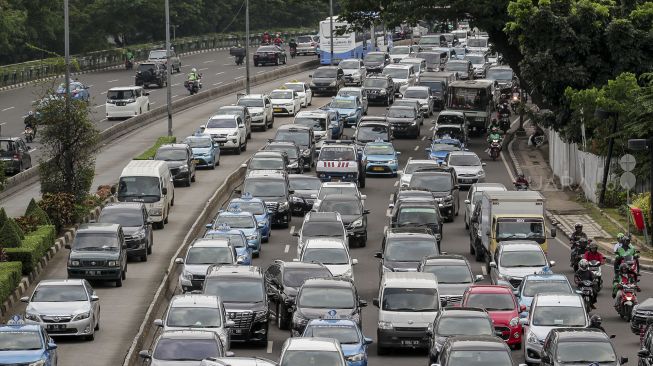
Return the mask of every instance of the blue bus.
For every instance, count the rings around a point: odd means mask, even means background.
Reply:
[[[333,51],[334,65],[337,65],[341,60],[351,58],[357,58],[362,59],[367,53],[371,51],[372,45],[369,32],[359,32],[347,30],[344,34],[340,35],[338,31],[342,29],[346,29],[349,25],[347,22],[339,21],[337,17],[333,17],[334,41],[333,43],[334,47]],[[325,19],[319,23],[319,39],[320,59],[321,65],[329,65],[331,60],[331,55],[330,18]]]

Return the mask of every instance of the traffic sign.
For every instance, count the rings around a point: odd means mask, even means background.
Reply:
[[[631,189],[635,186],[636,182],[636,178],[634,174],[628,171],[625,171],[620,177],[620,184],[622,188],[630,190]]]
[[[636,161],[634,156],[630,154],[625,154],[620,158],[619,163],[621,168],[626,172],[630,172],[634,169],[636,165]]]

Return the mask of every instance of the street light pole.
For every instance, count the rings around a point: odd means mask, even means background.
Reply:
[[[333,0],[329,0],[330,6],[330,65],[334,65],[334,59],[333,61],[334,53],[334,41],[333,18],[334,14],[333,13]]]
[[[245,51],[245,57],[246,79],[246,94],[249,95],[250,93],[250,62],[249,58],[250,38],[249,15],[249,0],[246,0],[245,19],[246,32]]]
[[[65,100],[66,114],[70,113],[69,112],[70,104],[70,61],[69,38],[69,4],[68,0],[64,0],[64,31],[65,53]]]
[[[602,185],[599,197],[599,206],[603,207],[605,199],[605,195],[607,188],[607,183],[611,161],[613,153],[614,145],[614,136],[617,131],[618,115],[616,112],[612,112],[606,111],[600,108],[596,108],[595,112],[595,116],[601,120],[605,120],[612,117],[612,123],[611,132],[609,137],[608,148],[607,156],[605,161],[603,174],[602,181]]]
[[[169,0],[165,0],[165,9],[166,43],[166,72],[167,76],[166,80],[167,92],[167,108],[168,130],[168,136],[173,136],[172,129],[173,129],[172,122],[172,115],[171,92],[171,72],[172,66],[170,62],[170,28],[169,5]]]

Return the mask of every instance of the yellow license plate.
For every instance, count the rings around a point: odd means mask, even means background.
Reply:
[[[276,112],[282,112],[282,109],[280,108],[274,108],[273,111]]]
[[[373,167],[372,170],[375,171],[384,171],[384,168],[382,167]]]

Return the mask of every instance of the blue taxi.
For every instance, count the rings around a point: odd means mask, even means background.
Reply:
[[[271,216],[267,209],[264,201],[258,198],[254,198],[249,192],[245,192],[241,198],[232,199],[227,206],[229,208],[234,208],[238,207],[243,211],[252,213],[256,218],[261,235],[262,242],[268,242],[271,234]]]
[[[398,167],[399,167],[398,160],[400,152],[396,151],[392,143],[380,141],[366,143],[362,151],[363,158],[367,175],[389,175],[393,177],[397,177]]]
[[[189,145],[192,151],[193,158],[196,162],[196,167],[207,167],[211,169],[215,169],[215,166],[220,164],[220,149],[218,144],[214,142],[210,135],[206,134],[195,134],[195,135],[186,137],[183,141],[183,143]]]
[[[217,228],[213,228],[213,224],[208,224],[206,228],[210,229],[205,233],[204,238],[210,239],[223,238],[229,239],[229,244],[235,248],[238,262],[243,265],[251,265],[253,254],[254,244],[248,242],[245,234],[241,230],[233,229],[227,225],[221,225]]]
[[[255,217],[252,213],[240,210],[238,207],[232,207],[226,210],[221,210],[216,217],[213,224],[213,228],[217,228],[222,225],[226,225],[233,229],[241,230],[245,234],[248,243],[252,245],[253,253],[254,257],[260,255],[261,245],[261,235],[259,227]]]
[[[307,324],[302,337],[320,337],[333,338],[339,341],[348,366],[367,366],[368,362],[367,348],[373,341],[372,339],[364,336],[355,321],[348,319],[313,319]]]
[[[529,313],[532,302],[536,294],[541,293],[554,293],[573,294],[575,292],[566,276],[562,274],[555,274],[548,270],[544,270],[539,273],[526,275],[523,279],[519,288],[514,291],[520,305],[526,305],[526,310],[520,314],[520,318],[527,318]]]
[[[16,315],[11,318],[6,324],[0,326],[0,364],[5,365],[24,365],[57,366],[57,346],[53,340],[41,325],[26,325],[24,321],[20,316]]]
[[[362,102],[355,96],[335,96],[332,100],[328,106],[331,109],[338,111],[340,115],[344,120],[345,124],[351,126],[356,126],[362,117],[363,113]]]
[[[431,146],[426,149],[427,156],[428,158],[437,162],[440,164],[444,163],[446,156],[452,151],[459,151],[463,149],[462,145],[460,141],[456,139],[444,138],[446,139],[437,139],[433,140]]]

